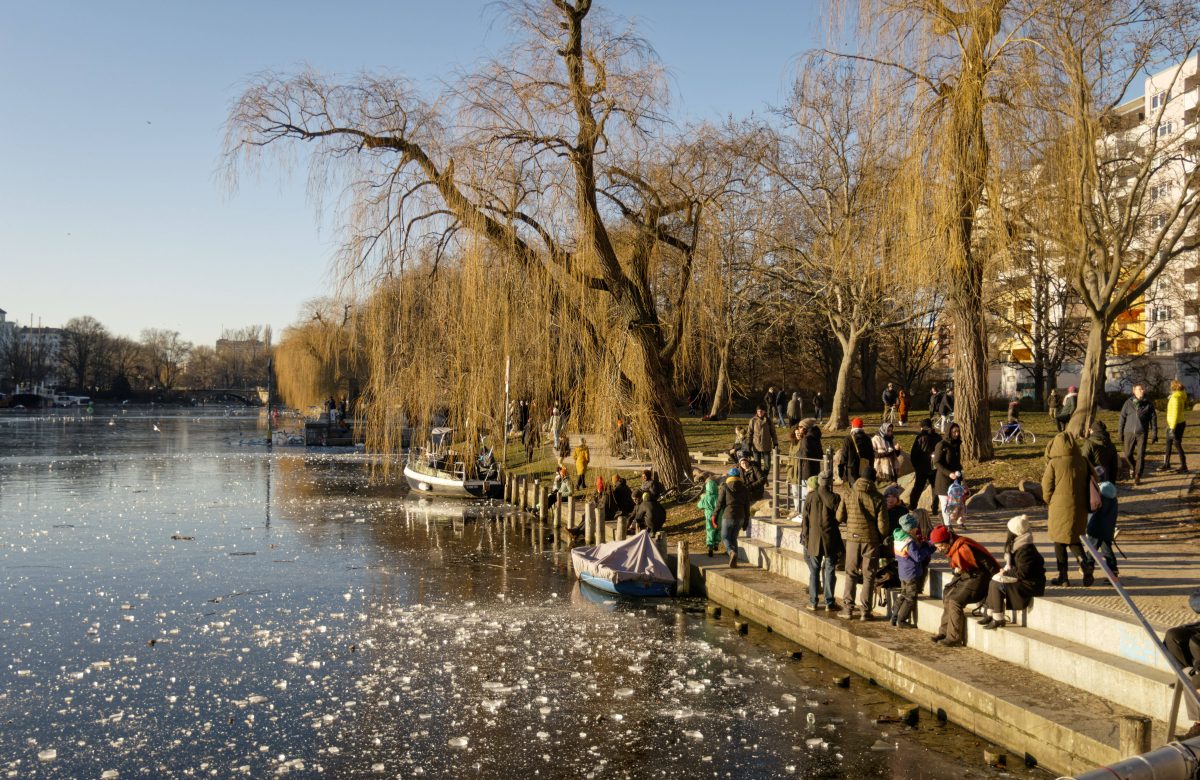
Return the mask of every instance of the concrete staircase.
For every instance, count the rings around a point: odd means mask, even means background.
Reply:
[[[1045,676],[1076,689],[1098,695],[1132,711],[1165,723],[1169,715],[1174,677],[1165,661],[1133,618],[1125,618],[1051,595],[1035,600],[1025,614],[1026,626],[1011,624],[999,630],[986,631],[977,626],[974,619],[968,618],[967,646],[996,659]],[[756,518],[752,521],[750,538],[740,540],[740,560],[796,583],[799,597],[806,597],[809,572],[802,550],[800,525],[791,521]],[[917,608],[917,625],[923,632],[936,633],[942,616],[941,592],[951,573],[934,563],[925,592]],[[845,573],[838,571],[835,596],[840,604]],[[1183,731],[1191,724],[1181,709],[1178,725]]]

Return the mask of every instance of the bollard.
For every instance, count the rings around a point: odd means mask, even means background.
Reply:
[[[690,595],[691,570],[689,552],[689,543],[685,539],[677,544],[677,595]]]
[[[538,515],[539,525],[546,520],[547,510],[546,504],[547,496],[546,486],[539,480],[537,485]]]
[[[590,503],[585,503],[582,509],[584,529],[584,536],[585,544],[590,545],[595,545],[595,532],[593,522],[592,508]]]
[[[554,512],[552,520],[552,550],[557,553],[559,547],[560,529],[562,518],[562,503],[559,499],[554,506]]]
[[[526,478],[522,475],[518,481],[517,487],[518,493],[517,508],[523,511],[526,509]]]
[[[524,503],[526,510],[531,510],[535,509],[533,503],[536,497],[535,486],[535,481],[531,478],[526,481],[524,493]]]
[[[575,499],[573,494],[568,497],[567,502],[566,524],[569,529],[576,525],[575,518]]]
[[[1143,715],[1128,715],[1122,717],[1119,723],[1119,754],[1124,758],[1148,752],[1151,748],[1151,718]]]
[[[619,515],[615,520],[615,528],[614,535],[616,540],[621,541],[626,538],[626,520]]]
[[[606,520],[604,511],[601,506],[595,506],[594,509],[596,520],[596,528],[597,544],[603,544],[606,540]]]
[[[746,635],[748,632],[749,623],[742,621],[735,621],[734,624],[735,630],[740,634]]]

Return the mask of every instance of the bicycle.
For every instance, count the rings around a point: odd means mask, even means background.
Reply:
[[[1029,431],[1025,431],[1019,421],[1014,421],[1001,424],[992,440],[994,443],[1001,444],[1016,443],[1024,445],[1030,445],[1036,443],[1036,435]]]

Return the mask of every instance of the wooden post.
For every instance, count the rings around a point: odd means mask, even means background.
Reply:
[[[588,545],[593,545],[596,543],[594,519],[591,503],[585,503],[583,507],[583,512],[585,532],[585,540]]]
[[[505,473],[503,480],[504,485],[503,488],[503,499],[506,504],[511,504],[511,486],[512,482],[511,475]]]
[[[1152,721],[1150,717],[1141,715],[1128,715],[1122,717],[1119,723],[1119,753],[1122,758],[1126,758],[1148,752],[1151,748],[1151,727]]]
[[[626,520],[618,515],[615,521],[615,539],[619,541],[626,539]]]
[[[575,527],[575,499],[573,494],[568,497],[567,502],[566,524],[568,528]]]
[[[562,515],[562,504],[561,499],[554,504],[554,513],[552,521],[552,549],[556,554],[559,548],[560,530]]]
[[[682,539],[677,546],[677,595],[690,595],[691,568],[690,568],[689,545],[688,541]]]
[[[597,505],[594,508],[597,532],[596,531],[597,540],[597,544],[603,544],[606,540],[606,522],[604,510],[601,506]]]
[[[546,499],[547,501],[547,492],[545,484],[540,479],[537,486],[538,510],[538,517],[539,525],[545,521],[547,514]]]
[[[518,508],[523,511],[525,508],[525,490],[526,478],[522,475],[518,480],[517,487],[518,495],[516,504]]]

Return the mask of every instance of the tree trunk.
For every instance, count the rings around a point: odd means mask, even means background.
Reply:
[[[718,360],[717,383],[711,401],[709,416],[713,418],[722,418],[727,412],[730,404],[731,390],[731,384],[729,374],[729,367],[730,351],[732,338],[727,335],[723,339],[719,349]]]
[[[878,364],[878,347],[874,339],[868,334],[859,348],[859,370],[861,379],[862,395],[861,409],[871,410],[881,406],[882,402],[880,398],[876,374],[876,368]]]
[[[842,341],[842,354],[836,377],[836,383],[829,411],[829,415],[825,430],[829,432],[834,432],[849,426],[849,379],[858,351],[858,335],[853,335],[846,340]]]
[[[983,318],[984,308],[979,296],[980,285],[960,284],[955,292],[952,314],[954,325],[955,364],[954,369],[954,416],[961,429],[963,443],[962,458],[970,462],[981,462],[993,458],[992,436],[987,389],[987,350]]]
[[[1101,318],[1093,314],[1090,319],[1087,345],[1082,367],[1077,399],[1076,409],[1068,423],[1068,430],[1078,435],[1085,435],[1091,426],[1098,398],[1103,395],[1105,383],[1107,339],[1108,324]]]
[[[674,401],[674,393],[668,373],[650,329],[638,328],[629,333],[634,361],[629,375],[633,385],[633,399],[643,443],[648,449],[652,465],[666,489],[675,488],[691,483],[691,463],[680,419]]]

